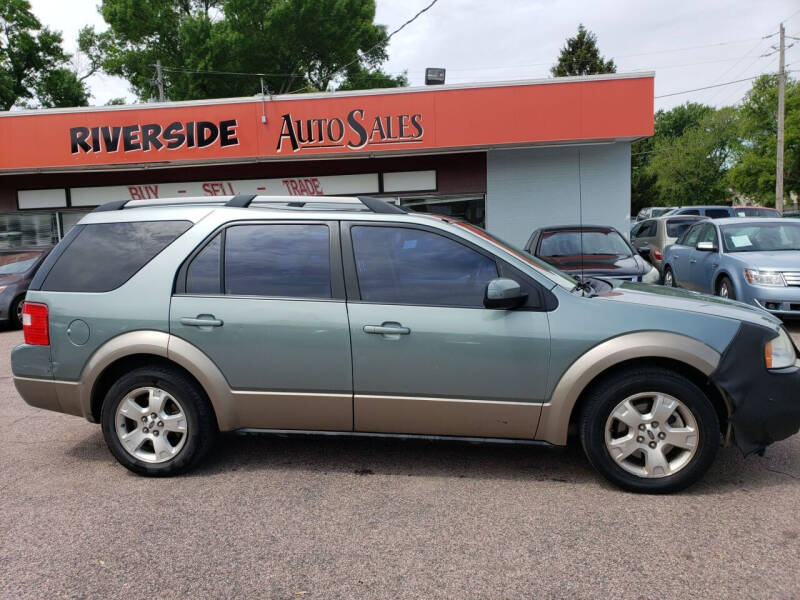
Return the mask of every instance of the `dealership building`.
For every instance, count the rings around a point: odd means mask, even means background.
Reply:
[[[631,142],[653,134],[653,73],[634,73],[476,84],[160,103],[123,106],[0,112],[0,249],[54,243],[91,208],[112,200],[242,194],[281,195],[373,195],[417,210],[461,217],[513,243],[523,244],[533,230],[541,226],[578,223],[607,224],[626,231],[630,208]]]

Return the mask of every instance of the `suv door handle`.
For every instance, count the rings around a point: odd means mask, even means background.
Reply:
[[[405,327],[398,325],[400,324],[394,325],[382,324],[384,325],[366,325],[363,327],[363,331],[368,334],[398,335],[407,335],[411,333],[410,328]]]
[[[218,327],[223,326],[223,321],[215,318],[213,315],[199,315],[196,318],[184,317],[180,319],[180,323],[186,326],[209,327]]]
[[[697,260],[695,259],[690,259],[689,263],[693,264],[697,263]]]

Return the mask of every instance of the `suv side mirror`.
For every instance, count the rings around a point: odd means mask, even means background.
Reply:
[[[484,298],[484,307],[494,309],[511,309],[516,308],[524,304],[528,295],[522,292],[520,284],[512,279],[504,278],[497,278],[490,281],[487,285]]]
[[[696,243],[696,249],[699,251],[715,252],[718,250],[717,246],[713,242],[705,241],[701,241]]]

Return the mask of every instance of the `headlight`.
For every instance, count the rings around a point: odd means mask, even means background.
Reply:
[[[642,282],[651,284],[656,283],[660,280],[660,274],[657,269],[651,266],[649,271],[642,277]]]
[[[788,334],[782,326],[779,331],[779,336],[766,344],[765,349],[765,361],[767,369],[778,369],[788,367],[794,365],[797,359],[795,348]]]
[[[774,271],[763,271],[748,269],[744,269],[744,276],[748,283],[756,285],[773,286],[786,286],[782,273]]]
[[[7,286],[0,286],[0,293],[4,292],[7,288]]]

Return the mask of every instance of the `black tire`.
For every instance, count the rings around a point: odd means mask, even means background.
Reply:
[[[9,322],[10,326],[14,329],[18,329],[22,328],[21,313],[22,306],[25,300],[25,296],[20,296],[13,301],[10,307],[9,312]]]
[[[732,282],[729,277],[724,275],[719,278],[715,291],[716,295],[722,297],[732,300],[735,300],[736,298]],[[724,293],[726,289],[728,293]]]
[[[580,437],[585,454],[594,468],[611,482],[630,492],[661,494],[679,491],[693,484],[705,473],[712,463],[720,445],[721,437],[719,421],[716,411],[706,396],[695,384],[676,372],[658,367],[645,367],[619,371],[600,381],[590,392],[583,407],[579,424]],[[673,474],[654,478],[649,478],[630,473],[612,458],[606,446],[606,426],[610,415],[620,402],[634,395],[646,392],[657,392],[671,395],[689,409],[697,423],[698,441],[693,455],[687,463]]]
[[[101,422],[103,434],[110,451],[119,462],[128,469],[140,475],[153,476],[172,476],[188,471],[196,465],[208,451],[213,444],[218,432],[216,419],[209,401],[198,384],[178,370],[167,366],[154,365],[138,368],[124,375],[110,388],[104,400],[101,411]],[[118,436],[115,420],[117,416],[117,408],[130,392],[142,387],[156,387],[162,389],[178,401],[186,416],[186,439],[178,453],[165,462],[155,463],[147,462],[132,455],[124,448]]]
[[[674,274],[670,267],[666,266],[664,269],[664,273],[662,277],[662,285],[669,287],[678,287],[675,279]],[[669,279],[672,283],[668,283],[668,273],[669,275]]]

